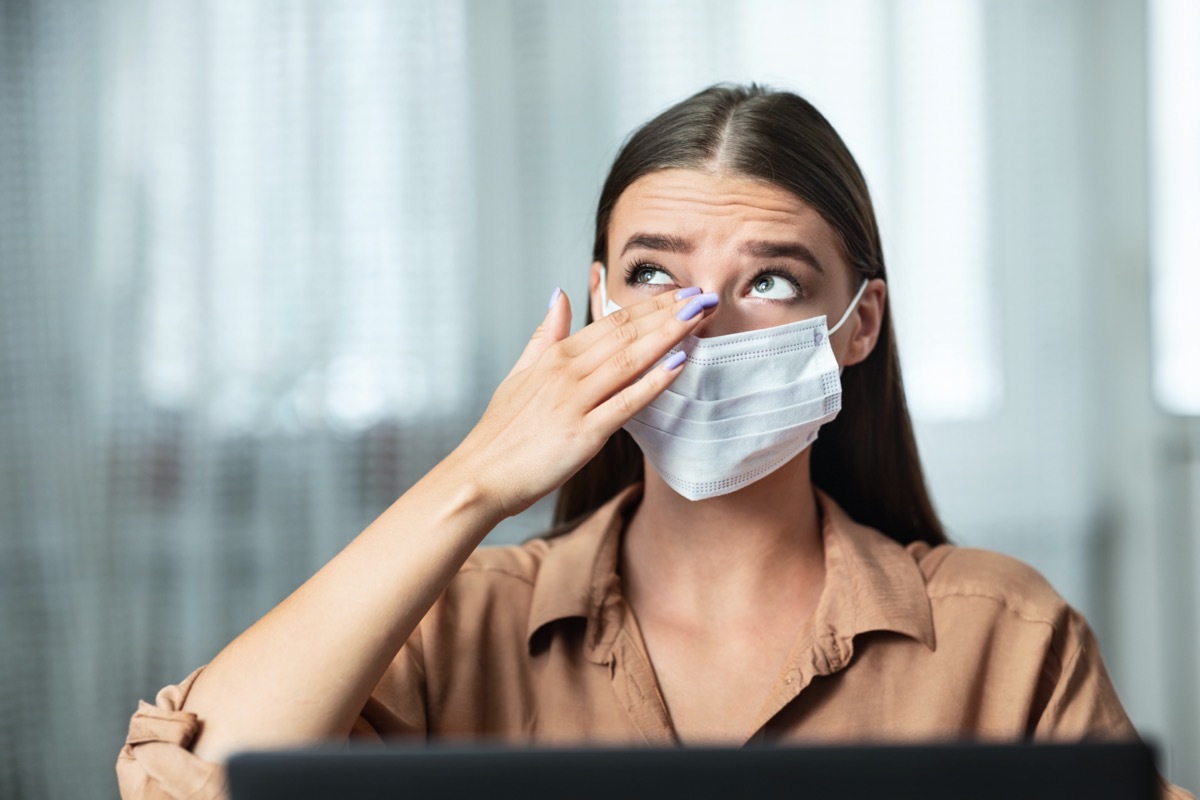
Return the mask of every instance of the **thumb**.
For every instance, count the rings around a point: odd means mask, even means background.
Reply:
[[[509,377],[526,369],[533,365],[547,348],[569,335],[572,316],[569,298],[557,287],[551,297],[548,312],[533,334],[514,367],[509,373]]]

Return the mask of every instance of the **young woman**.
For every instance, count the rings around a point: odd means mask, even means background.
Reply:
[[[473,738],[528,743],[670,743],[1134,737],[1089,628],[1035,571],[1007,557],[948,545],[925,486],[905,402],[888,306],[882,250],[866,184],[845,144],[815,108],[795,95],[752,87],[712,87],[671,108],[638,131],[619,153],[600,198],[589,283],[588,326],[570,336],[571,304],[560,290],[524,352],[465,441],[297,591],[184,681],[138,709],[117,765],[123,796],[220,797],[223,759],[235,750],[303,745],[351,735]],[[559,489],[554,534],[516,547],[475,549],[495,524]]]

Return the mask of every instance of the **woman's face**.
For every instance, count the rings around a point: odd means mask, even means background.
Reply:
[[[776,326],[824,314],[830,327],[841,318],[858,287],[834,229],[814,209],[785,190],[746,178],[687,169],[670,169],[650,173],[633,182],[618,199],[608,229],[607,297],[620,306],[631,305],[661,292],[696,286],[721,297],[716,312],[696,329],[697,335],[706,337]],[[874,280],[859,305],[881,316],[884,285]],[[856,313],[830,341],[841,352],[861,323]],[[592,264],[592,309],[595,319],[602,316],[599,286],[600,264]],[[862,359],[838,352],[843,365]],[[878,326],[877,318],[870,338],[872,346]]]

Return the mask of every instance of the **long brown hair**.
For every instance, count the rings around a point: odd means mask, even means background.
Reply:
[[[700,168],[711,165],[783,188],[814,207],[837,232],[852,265],[854,289],[864,279],[887,278],[879,233],[866,183],[852,155],[828,121],[805,99],[790,93],[755,86],[714,85],[671,107],[633,133],[619,152],[601,192],[596,215],[593,260],[607,264],[607,233],[614,206],[625,189],[643,175],[668,168]],[[824,425],[811,453],[811,479],[855,519],[905,544],[918,540],[936,544],[948,541],[927,490],[905,398],[889,305],[885,305],[880,335],[873,351],[864,361],[844,369],[842,411],[834,421]],[[555,532],[568,529],[628,485],[643,479],[643,457],[637,445],[624,430],[617,430],[600,452],[560,488],[554,513]]]

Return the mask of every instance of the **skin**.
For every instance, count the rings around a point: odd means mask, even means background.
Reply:
[[[346,735],[393,657],[481,540],[504,518],[519,513],[556,489],[595,455],[612,434],[667,387],[679,373],[653,366],[683,338],[764,327],[824,312],[836,319],[850,302],[852,280],[833,233],[814,211],[777,189],[712,173],[674,170],[643,177],[617,203],[608,241],[621,244],[635,230],[686,235],[695,241],[691,254],[670,254],[676,286],[625,287],[616,268],[608,277],[611,297],[626,308],[571,335],[571,303],[559,295],[478,423],[462,443],[309,580],[221,651],[198,677],[182,708],[196,714],[202,726],[192,749],[201,758],[218,762],[240,749],[299,746]],[[763,696],[820,592],[822,567],[816,510],[809,484],[807,454],[763,480],[727,496],[692,504],[675,494],[648,468],[645,495],[631,523],[622,554],[621,572],[682,739],[736,739],[747,734],[746,696]],[[806,300],[784,307],[743,296],[750,264],[732,254],[749,231],[804,241],[825,268],[824,276],[814,273]],[[842,364],[866,357],[877,335],[884,294],[883,282],[874,282],[851,319],[831,341]],[[691,301],[673,296],[687,283],[720,293],[720,304],[685,322],[676,316]],[[599,265],[592,265],[591,303],[598,316]]]
[[[637,619],[678,737],[684,741],[742,743],[752,734],[758,706],[746,698],[766,698],[800,630],[815,609],[824,581],[824,559],[817,506],[810,479],[810,448],[780,469],[734,493],[692,502],[674,492],[645,461],[646,489],[624,537],[621,565],[623,587]],[[842,316],[859,287],[835,231],[814,209],[782,189],[718,172],[667,170],[642,177],[625,191],[615,207],[609,230],[608,297],[621,306],[690,285],[721,296],[717,309],[697,328],[697,336],[713,336],[779,325],[824,314],[832,327]],[[855,365],[871,353],[879,334],[886,291],[883,280],[871,280],[856,309],[830,340],[839,365]],[[802,243],[821,268],[794,258],[765,258],[741,254],[744,244],[756,240]],[[636,247],[621,255],[628,241],[642,233],[675,236],[691,244],[690,253],[677,253]],[[783,267],[800,281],[800,291],[776,279],[765,292],[754,276],[771,267]],[[600,263],[591,265],[592,315],[601,316]],[[626,285],[626,267],[646,261],[637,276],[662,284]]]
[[[692,301],[667,292],[570,334],[571,306],[565,294],[558,296],[514,367],[495,392],[480,421],[459,446],[297,590],[218,653],[194,683],[181,708],[197,715],[201,729],[191,748],[201,758],[218,763],[237,750],[301,746],[347,735],[390,661],[477,545],[505,517],[515,515],[555,490],[598,452],[609,437],[679,375],[653,366],[712,313],[707,311],[683,322],[677,314]]]

